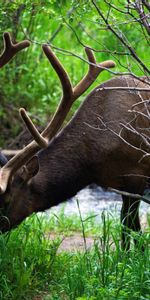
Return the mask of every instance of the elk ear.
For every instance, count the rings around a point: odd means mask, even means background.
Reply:
[[[33,177],[38,173],[39,169],[39,165],[38,156],[34,156],[25,164],[27,165],[23,166],[22,170],[22,174],[20,174],[24,181],[27,181]]]

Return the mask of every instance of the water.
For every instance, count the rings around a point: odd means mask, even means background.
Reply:
[[[91,189],[91,187],[87,187],[79,192],[76,196],[69,200],[65,202],[65,205],[61,204],[51,209],[50,212],[54,213],[58,213],[62,208],[63,206],[64,214],[66,215],[79,214],[78,208],[77,205],[77,200],[78,198],[79,202],[81,213],[83,217],[88,215],[92,213],[93,214],[100,215],[104,211],[108,212],[114,216],[114,215],[120,217],[120,212],[122,204],[121,196],[115,193],[102,190],[101,188],[97,186],[93,186]],[[140,207],[140,215],[142,215],[142,218],[145,218],[149,209],[149,214],[150,212],[150,206],[142,201]]]

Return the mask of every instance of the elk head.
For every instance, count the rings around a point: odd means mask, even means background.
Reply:
[[[41,134],[39,133],[23,108],[20,109],[20,115],[34,139],[34,140],[21,150],[0,169],[0,206],[1,210],[0,229],[3,232],[9,230],[19,224],[24,219],[32,213],[38,211],[42,211],[57,203],[55,196],[55,186],[54,182],[51,186],[46,186],[47,182],[45,180],[51,170],[47,170],[48,154],[47,152],[50,146],[48,146],[52,139],[57,134],[63,123],[66,116],[75,100],[81,96],[95,80],[100,73],[104,70],[115,66],[114,61],[106,61],[102,63],[96,63],[95,57],[89,48],[85,48],[85,50],[89,64],[89,70],[83,79],[73,88],[68,75],[58,59],[47,44],[42,46],[44,52],[59,78],[62,86],[63,94],[59,105],[54,116],[45,129]],[[11,43],[9,35],[5,34],[4,36],[6,44],[6,49],[9,48],[9,56],[12,57],[13,55],[10,50],[14,51],[14,47]],[[28,42],[25,41],[14,46],[21,49],[22,49],[28,46]],[[5,65],[9,60],[6,53],[5,56],[7,58],[3,59],[4,54],[3,53],[0,59],[6,62]],[[50,187],[53,192],[53,200],[49,199],[49,194]],[[45,171],[40,176],[40,171],[42,163]],[[44,160],[40,160],[40,166],[39,161],[40,153],[44,156]],[[5,63],[0,62],[1,66]],[[37,152],[42,148],[41,152]]]

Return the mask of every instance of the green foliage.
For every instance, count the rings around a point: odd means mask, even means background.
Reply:
[[[0,141],[1,145],[4,139],[3,127],[6,127],[6,122],[8,109],[11,109],[13,114],[21,106],[25,107],[32,115],[36,116],[40,119],[40,123],[45,123],[45,121],[54,111],[59,100],[61,92],[60,85],[57,76],[50,66],[46,58],[42,53],[41,44],[45,42],[55,45],[55,47],[63,49],[62,51],[56,51],[56,53],[70,75],[74,86],[82,77],[87,69],[87,64],[83,61],[72,54],[76,54],[80,57],[86,58],[83,48],[84,45],[88,45],[96,50],[96,56],[98,61],[109,59],[115,60],[117,65],[115,72],[126,72],[128,67],[137,75],[143,75],[141,68],[133,58],[129,55],[129,51],[124,46],[111,31],[106,30],[106,26],[91,1],[79,1],[75,0],[69,1],[58,1],[54,0],[40,1],[31,1],[27,0],[23,1],[18,0],[16,1],[1,1],[0,6],[0,34],[1,38],[0,45],[2,50],[2,35],[4,31],[9,31],[16,40],[22,40],[26,38],[31,41],[31,46],[27,49],[21,52],[7,65],[1,70],[0,91],[1,104],[0,111],[0,116],[2,115],[0,131],[1,131]],[[131,16],[122,13],[125,9],[125,5],[126,1],[114,1],[114,3],[120,10],[109,9],[109,20],[119,34],[128,38],[130,44],[135,50],[143,62],[147,65],[149,60],[147,48],[148,39],[143,36],[140,25],[131,21]],[[11,136],[15,136],[19,131],[20,125],[20,121],[17,117],[17,130],[13,121],[8,119],[8,128]],[[108,16],[108,5],[103,1],[95,1],[105,16]],[[103,72],[92,86],[92,88],[110,77],[109,72]],[[85,95],[83,95],[80,100],[75,103],[72,111],[76,110]],[[120,52],[126,55],[115,54]],[[69,50],[68,54],[63,50]],[[137,17],[136,12],[133,17]]]

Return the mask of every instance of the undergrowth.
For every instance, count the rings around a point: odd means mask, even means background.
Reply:
[[[36,296],[42,297],[37,299],[49,300],[63,299],[68,300],[86,300],[117,300],[134,300],[138,299],[142,300],[146,300],[150,299],[150,269],[149,246],[150,236],[148,230],[144,233],[143,237],[137,236],[133,236],[139,240],[138,248],[134,249],[133,244],[129,252],[123,252],[120,247],[120,237],[121,227],[118,221],[114,220],[107,215],[102,214],[102,223],[95,222],[95,216],[89,216],[85,218],[74,216],[66,217],[62,211],[59,215],[52,214],[50,219],[44,215],[32,216],[16,229],[5,235],[0,235],[0,299],[5,300],[10,300],[36,299]],[[62,239],[59,235],[61,231],[65,235],[73,234],[74,231],[81,232],[84,242],[84,251],[68,252],[62,251],[58,251]],[[88,249],[86,243],[86,238],[89,234],[93,236],[94,244],[92,248]],[[55,231],[56,237],[54,240],[49,240],[47,233]],[[145,252],[140,251],[144,240]]]

